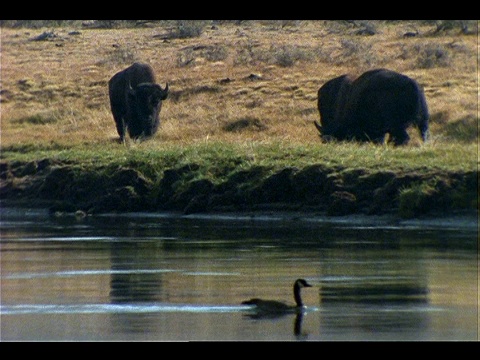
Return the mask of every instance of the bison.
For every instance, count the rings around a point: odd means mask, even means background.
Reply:
[[[155,83],[155,76],[151,65],[137,62],[127,68],[115,74],[109,81],[109,93],[111,109],[116,124],[116,128],[122,142],[125,140],[126,130],[132,139],[146,139],[154,135],[157,131],[160,123],[159,116],[163,100],[167,99],[168,93],[168,82],[163,90],[160,85]]]
[[[408,143],[409,139],[407,129],[411,124],[417,127],[424,142],[428,137],[428,122],[429,114],[424,92],[416,81],[404,75],[385,69],[376,69],[365,72],[357,78],[350,75],[343,75],[328,81],[318,90],[318,108],[321,120],[321,125],[314,122],[323,139],[333,138],[339,140],[371,141],[375,143],[382,143],[387,133],[389,134],[389,140],[396,145],[402,145]]]

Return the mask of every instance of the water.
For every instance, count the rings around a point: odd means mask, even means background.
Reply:
[[[171,341],[240,340],[479,340],[478,246],[476,220],[464,222],[457,219],[434,222],[413,222],[394,223],[383,219],[341,218],[330,221],[318,218],[232,217],[205,217],[138,214],[85,217],[49,217],[44,211],[1,209],[1,340],[129,341],[167,340]],[[305,278],[314,287],[301,290],[306,309],[299,313],[262,316],[240,302],[255,296],[293,303],[292,286],[296,278]]]

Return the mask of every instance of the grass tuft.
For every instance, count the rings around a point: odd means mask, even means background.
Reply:
[[[421,182],[400,190],[399,199],[399,216],[403,218],[415,218],[418,214],[427,213],[431,205],[431,200],[432,196],[436,193],[435,185],[431,182]]]

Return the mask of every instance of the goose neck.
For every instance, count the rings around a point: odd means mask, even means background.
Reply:
[[[300,289],[301,289],[299,284],[297,283],[295,283],[294,288],[294,297],[296,304],[298,307],[302,307],[303,305],[303,304],[300,293]]]

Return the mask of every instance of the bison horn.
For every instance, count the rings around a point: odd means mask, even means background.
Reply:
[[[129,80],[128,87],[128,94],[132,96],[135,95],[135,91],[131,85],[131,83]]]
[[[320,133],[322,133],[322,129],[323,130],[321,125],[316,121],[314,121],[314,124],[317,129]]]
[[[167,82],[165,89],[163,90],[162,91],[160,86],[160,90],[161,90],[160,96],[161,100],[165,100],[168,96],[168,93],[169,87]]]

